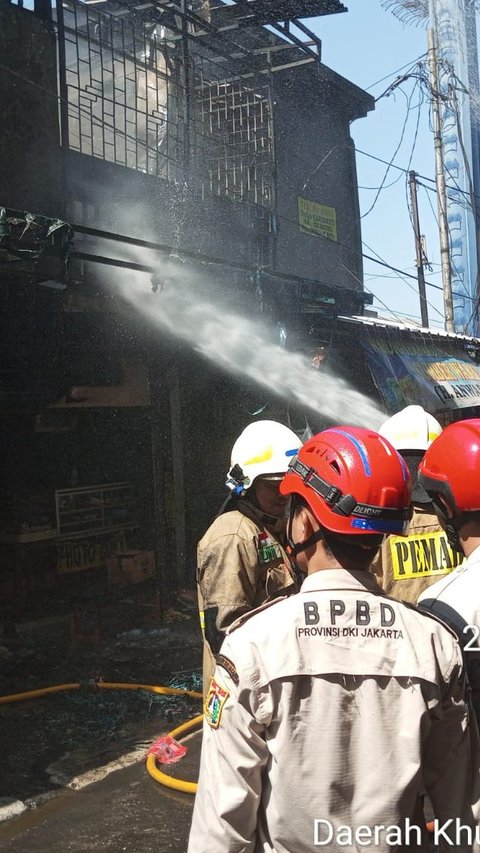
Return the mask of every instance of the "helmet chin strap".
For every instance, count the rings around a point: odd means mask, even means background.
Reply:
[[[300,553],[306,550],[316,543],[320,541],[325,539],[325,535],[323,529],[318,529],[311,534],[306,540],[300,543],[294,543],[290,540],[292,551],[294,556],[296,556]]]
[[[325,537],[324,529],[320,528],[313,532],[304,542],[294,544],[292,536],[293,519],[295,511],[295,495],[291,495],[288,502],[286,512],[287,522],[286,537],[290,548],[291,554],[293,558],[310,547],[317,542],[323,540]]]
[[[465,553],[462,545],[460,541],[459,530],[462,525],[462,516],[457,514],[455,518],[453,518],[447,515],[439,501],[436,501],[434,506],[437,516],[443,523],[448,542],[453,550],[465,556]]]
[[[274,528],[283,519],[283,515],[277,516],[265,513],[260,505],[254,492],[249,489],[240,500],[246,504],[250,504],[254,509],[260,522],[267,527]]]
[[[460,541],[459,530],[452,520],[450,519],[445,528],[447,539],[452,549],[465,556],[465,553],[462,545]]]

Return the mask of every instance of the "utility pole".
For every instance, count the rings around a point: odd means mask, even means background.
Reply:
[[[447,332],[455,332],[452,295],[450,251],[446,207],[446,195],[445,178],[443,164],[443,147],[441,134],[440,97],[436,49],[436,37],[434,29],[428,29],[428,57],[429,65],[435,152],[435,165],[437,198],[439,221],[440,251],[444,304],[445,328]]]
[[[424,270],[423,249],[420,230],[418,209],[416,171],[409,171],[409,184],[415,241],[417,274],[420,302],[421,319],[423,328],[429,328]]]

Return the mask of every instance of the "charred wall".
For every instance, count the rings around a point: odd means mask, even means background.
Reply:
[[[362,290],[363,275],[357,177],[354,145],[350,133],[350,122],[366,115],[374,106],[373,98],[322,64],[278,73],[274,76],[275,105],[274,109],[276,158],[278,230],[276,260],[277,268],[285,272],[320,280],[338,287]],[[304,230],[299,213],[299,198],[309,203],[326,207],[325,236]]]
[[[272,278],[261,299],[255,273],[232,271],[229,265],[244,264],[325,282],[344,289],[360,287],[361,265],[354,153],[348,123],[371,108],[370,99],[322,66],[275,73],[272,116],[263,112],[263,139],[252,139],[253,119],[247,141],[233,144],[241,169],[233,168],[222,147],[238,130],[219,121],[221,133],[177,157],[174,180],[164,170],[157,174],[109,160],[101,155],[107,135],[91,132],[94,155],[60,144],[59,105],[65,130],[66,102],[58,99],[55,33],[52,22],[8,3],[0,3],[0,53],[8,72],[0,68],[0,111],[3,117],[0,145],[0,206],[26,210],[121,235],[158,242],[180,257],[183,251],[225,260],[225,271],[216,265],[216,286],[233,310],[248,310],[275,325],[292,317],[296,336],[308,335],[313,321],[300,314],[298,283],[279,284]],[[145,542],[162,548],[166,581],[172,591],[179,582],[194,582],[195,543],[219,507],[232,443],[247,423],[259,416],[287,422],[290,413],[282,402],[238,378],[227,377],[184,344],[144,329],[136,316],[119,312],[114,293],[119,274],[114,266],[74,261],[65,282],[54,279],[51,292],[33,274],[19,279],[1,271],[12,385],[3,431],[10,504],[77,483],[87,485],[95,480],[129,479],[150,506],[143,514]],[[122,384],[124,361],[142,362],[150,376],[151,402],[132,408],[85,402],[79,388],[111,400],[112,389]],[[337,241],[299,230],[298,196],[336,210]],[[136,263],[151,263],[152,254],[118,241],[88,241],[76,232],[73,251],[85,248]],[[234,109],[242,80],[224,84],[219,97],[204,76],[202,109]],[[245,103],[247,110],[268,108],[267,97],[259,98],[251,81]],[[205,139],[206,118],[202,112],[201,139]],[[214,278],[207,264],[202,274]],[[206,181],[205,161],[211,159]]]
[[[62,217],[63,197],[58,111],[56,43],[52,22],[36,16],[27,10],[4,2],[0,6],[0,53],[2,60],[0,71],[0,113],[2,117],[0,140],[0,183],[1,191],[0,206],[29,210],[49,216]]]

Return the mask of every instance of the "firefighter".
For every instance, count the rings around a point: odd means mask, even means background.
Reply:
[[[470,682],[475,712],[480,725],[480,597],[479,593],[480,577],[480,419],[470,419],[451,424],[433,444],[426,453],[419,470],[419,480],[432,499],[439,521],[446,532],[450,545],[461,558],[467,558],[451,574],[441,579],[422,593],[418,602],[420,607],[433,613],[452,626],[458,635],[465,654],[465,660]]]
[[[416,604],[419,594],[440,577],[448,573],[460,563],[460,556],[451,549],[446,536],[440,525],[429,497],[417,480],[418,467],[426,450],[443,430],[435,418],[418,405],[409,405],[384,422],[379,431],[401,453],[409,468],[413,482],[412,498],[413,502],[413,515],[406,538],[393,535],[387,537],[372,565],[372,570],[384,591],[398,599]]]
[[[239,619],[227,632],[205,703],[202,755],[188,853],[308,853],[320,846],[329,851],[353,851],[365,846],[376,851],[422,849],[424,830],[420,802],[423,786],[430,795],[442,833],[456,832],[455,817],[472,833],[478,816],[478,730],[469,723],[461,652],[452,631],[411,606],[385,596],[367,569],[385,533],[402,534],[410,516],[410,477],[404,462],[383,436],[362,428],[338,427],[325,430],[304,443],[281,485],[282,494],[292,497],[286,532],[305,580],[298,595],[273,601]],[[463,840],[454,850],[472,850]]]
[[[227,627],[241,615],[275,596],[293,593],[298,588],[292,566],[283,546],[285,542],[285,523],[284,512],[286,500],[279,492],[279,485],[292,458],[298,452],[301,442],[294,432],[282,424],[269,420],[261,420],[248,425],[235,442],[231,455],[231,463],[226,482],[231,497],[222,513],[217,517],[199,542],[197,552],[197,583],[201,624],[204,638],[203,675],[204,692],[208,687],[215,665],[214,656],[218,653]]]

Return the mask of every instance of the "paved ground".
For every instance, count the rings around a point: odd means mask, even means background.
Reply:
[[[142,762],[125,769],[112,773],[102,781],[89,786],[78,792],[63,793],[36,809],[0,825],[0,848],[3,853],[75,853],[88,853],[95,851],[114,853],[185,853],[194,797],[172,791],[160,785],[148,775]],[[185,741],[189,748],[188,753],[171,772],[191,781],[196,778],[201,737],[198,733]]]
[[[100,675],[105,681],[201,688],[201,639],[195,605],[178,602],[160,623],[154,609],[118,604],[103,613],[101,642],[95,645],[71,643],[67,623],[41,619],[27,628],[21,625],[13,636],[4,634],[0,641],[0,696],[66,682],[81,682],[81,690],[0,706],[0,753],[3,761],[0,776],[0,850],[9,853],[77,853],[100,851],[139,853],[185,853],[194,797],[161,787],[146,771],[143,756],[153,740],[201,712],[200,700],[157,696],[147,691],[109,691],[92,688],[92,681]],[[194,782],[197,778],[201,733],[190,738],[186,757],[167,771]],[[24,811],[17,817],[10,817],[17,809]]]

